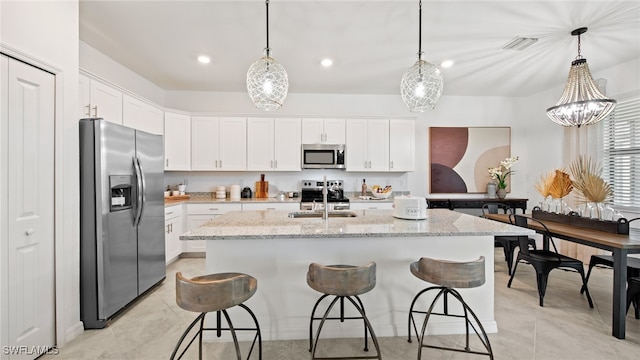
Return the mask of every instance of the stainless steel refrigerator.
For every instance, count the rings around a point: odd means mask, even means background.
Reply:
[[[164,279],[166,275],[164,225],[164,188],[163,145],[162,136],[148,133],[105,121],[100,118],[80,119],[80,205],[81,223],[80,242],[81,318],[86,329],[103,328],[113,316],[150,288]]]

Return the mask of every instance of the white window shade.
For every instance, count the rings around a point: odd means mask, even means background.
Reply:
[[[635,212],[640,211],[640,95],[618,101],[618,104],[610,116],[604,120],[603,143],[604,147],[603,166],[603,179],[612,185],[614,192],[613,205]]]

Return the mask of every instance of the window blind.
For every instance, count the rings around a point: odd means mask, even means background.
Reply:
[[[614,193],[613,200],[613,205],[628,208],[628,210],[640,210],[640,96],[635,96],[630,98],[619,100],[616,108],[604,121],[604,134],[603,179],[612,185]]]

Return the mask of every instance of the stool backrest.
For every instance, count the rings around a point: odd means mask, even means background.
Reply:
[[[458,262],[422,257],[418,263],[418,270],[422,276],[420,277],[425,281],[447,287],[456,288],[468,288],[479,287],[485,283],[485,258],[481,255],[478,260],[467,262]]]
[[[511,209],[510,209],[506,206],[502,204],[494,203],[486,203],[488,204],[483,204],[482,209],[482,211],[483,215],[488,214],[503,214],[512,213]]]
[[[182,308],[189,311],[198,312],[210,312],[226,309],[242,303],[251,297],[257,291],[257,280],[249,275],[238,273],[223,273],[200,276],[190,279],[184,277],[179,271],[176,275],[176,302]]]
[[[376,262],[372,262],[363,266],[339,265],[330,265],[326,266],[315,263],[310,264],[307,276],[307,282],[310,287],[321,293],[339,296],[352,296],[362,294],[367,292],[374,288],[376,284]]]

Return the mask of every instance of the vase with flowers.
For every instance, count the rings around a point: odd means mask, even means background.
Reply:
[[[511,168],[519,159],[519,156],[509,157],[501,161],[499,167],[489,168],[488,171],[492,179],[497,182],[497,195],[500,199],[504,199],[506,195],[506,188],[508,185],[506,181],[509,175],[514,172]]]

